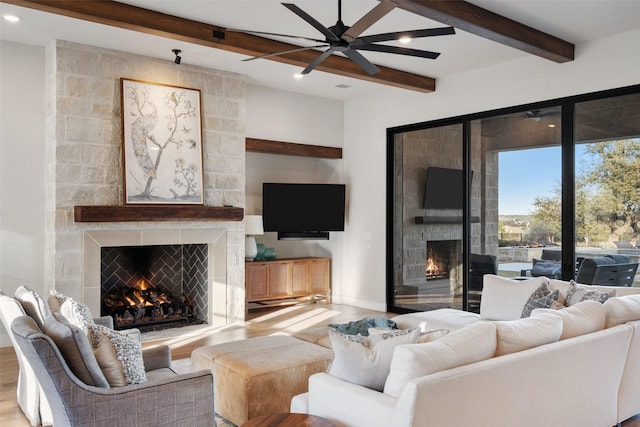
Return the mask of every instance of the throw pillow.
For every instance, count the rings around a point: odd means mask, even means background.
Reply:
[[[47,318],[42,331],[52,339],[60,351],[70,369],[78,379],[88,385],[105,388],[109,388],[109,384],[104,375],[93,353],[92,347],[85,333],[77,327],[59,319],[57,314],[53,314]]]
[[[532,313],[531,317],[536,317],[542,313],[546,313],[560,317],[563,325],[560,340],[566,339],[591,333],[603,329],[605,325],[605,309],[603,305],[597,302],[588,300],[576,304],[570,307],[566,307],[559,310],[547,309],[535,309]]]
[[[333,330],[328,331],[334,355],[333,360],[328,370],[329,374],[359,385],[379,391],[383,389],[389,370],[394,350],[399,345],[416,343],[420,330],[417,328],[408,330],[397,330],[366,337],[359,335],[342,334]]]
[[[496,326],[490,322],[479,321],[449,334],[435,341],[423,344],[409,345],[400,346],[395,349],[388,376],[384,385],[384,393],[397,398],[408,381],[420,377],[441,371],[473,363],[493,357],[496,349]]]
[[[603,305],[606,315],[605,327],[608,328],[631,321],[640,320],[640,294],[620,297],[613,297],[608,299]]]
[[[333,328],[338,332],[346,334],[368,336],[368,332],[369,328],[398,329],[395,321],[385,318],[375,318],[367,317],[357,321],[353,321],[343,324],[337,324],[333,323],[328,325]]]
[[[37,292],[22,284],[15,292],[14,297],[22,306],[27,315],[33,318],[40,329],[44,329],[44,322],[51,316],[51,312],[47,304]]]
[[[532,293],[544,283],[548,283],[547,277],[541,277],[525,280],[515,280],[488,274],[484,276],[484,285],[480,308],[480,318],[487,320],[515,320],[520,319],[525,305]]]
[[[496,356],[504,355],[551,343],[559,340],[562,333],[562,318],[551,314],[542,313],[537,316],[525,318],[513,321],[496,321],[497,341]]]
[[[89,308],[84,304],[78,302],[71,298],[67,298],[60,306],[60,313],[68,323],[76,326],[87,333],[87,325],[94,324],[93,318]]]
[[[126,335],[110,329],[101,325],[91,324],[87,324],[88,334],[94,349],[94,354],[98,363],[110,386],[115,387],[125,386],[129,384],[141,384],[146,382],[146,374],[142,354],[142,350],[140,342]]]
[[[54,289],[50,291],[50,294],[47,300],[49,306],[52,312],[59,312],[62,304],[70,298],[66,295],[58,292]]]
[[[567,292],[565,305],[571,306],[579,302],[587,300],[591,300],[603,303],[609,298],[617,295],[616,289],[614,289],[609,292],[604,292],[594,289],[590,289],[590,285],[578,285],[573,279],[570,283],[569,288]]]
[[[557,301],[560,293],[558,289],[552,292],[551,292],[547,283],[543,283],[542,285],[531,294],[525,305],[521,315],[522,319],[530,316],[533,309],[540,308],[550,308],[553,303]]]
[[[417,343],[426,343],[431,342],[443,337],[449,333],[450,331],[446,329],[437,329],[439,330],[435,330],[427,332],[421,332],[421,333],[418,339]]]

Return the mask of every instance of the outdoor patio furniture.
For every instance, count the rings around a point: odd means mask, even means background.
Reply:
[[[580,265],[576,279],[578,283],[597,285],[614,286],[632,286],[638,267],[638,263],[630,262],[629,258],[623,255],[606,255],[606,256],[594,258],[585,258]]]

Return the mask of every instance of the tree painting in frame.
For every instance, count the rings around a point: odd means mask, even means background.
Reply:
[[[201,110],[200,90],[138,81],[121,78],[124,186],[125,204],[203,204],[203,170],[202,147]]]

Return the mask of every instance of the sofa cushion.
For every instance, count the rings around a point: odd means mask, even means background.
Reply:
[[[493,357],[496,349],[496,326],[490,322],[479,321],[442,337],[435,341],[423,344],[405,345],[398,346],[394,351],[389,374],[384,385],[384,393],[397,398],[407,382],[412,379],[464,365],[473,363]]]
[[[415,327],[419,327],[422,332],[426,332],[439,329],[445,329],[451,331],[460,329],[473,323],[480,319],[479,314],[469,312],[456,309],[445,308],[428,311],[404,314],[396,316],[392,318],[400,329],[409,329]]]
[[[532,293],[544,283],[548,283],[547,277],[541,277],[525,280],[515,280],[488,274],[484,276],[484,285],[480,308],[480,318],[488,320],[513,320],[520,319],[525,305]]]
[[[146,382],[146,377],[141,345],[139,341],[129,336],[100,325],[94,324],[87,324],[88,335],[92,344],[95,357],[111,387],[116,387],[125,386],[129,384],[140,384]]]
[[[529,317],[533,309],[540,308],[550,308],[558,299],[560,293],[559,290],[550,291],[548,283],[544,283],[531,294],[524,307],[521,316],[522,318]]]
[[[569,288],[566,295],[565,306],[571,306],[579,302],[587,300],[592,300],[602,303],[604,303],[608,298],[617,296],[617,290],[613,288],[610,292],[605,292],[592,288],[588,285],[580,285],[572,280],[569,285]]]
[[[109,389],[109,385],[93,353],[93,349],[86,335],[82,330],[75,326],[59,320],[55,315],[50,315],[47,319],[43,329],[44,333],[52,339],[60,351],[72,372],[85,384]]]
[[[332,330],[329,333],[334,354],[333,360],[327,373],[356,384],[379,391],[383,389],[389,370],[394,350],[398,345],[416,343],[420,332],[418,328],[407,330],[395,330],[366,337],[355,335],[342,334]]]
[[[561,262],[553,260],[542,260],[533,258],[532,261],[531,275],[535,277],[540,276],[545,276],[551,278],[559,278],[561,275]]]
[[[525,318],[513,321],[496,321],[497,341],[496,356],[504,355],[551,343],[559,340],[562,333],[562,319],[555,315],[542,313],[537,316]]]
[[[558,310],[550,309],[535,309],[532,313],[532,317],[536,317],[541,314],[545,313],[558,316],[562,319],[562,333],[560,337],[561,340],[570,338],[594,332],[603,329],[605,325],[605,309],[603,304],[593,301],[586,300],[578,303],[570,307],[563,308]]]
[[[603,305],[605,312],[605,327],[608,328],[631,321],[638,320],[640,319],[640,294],[621,297],[610,297]]]
[[[51,312],[46,301],[43,300],[39,294],[23,284],[16,289],[14,296],[17,301],[19,301],[27,315],[34,319],[39,328],[42,330],[44,326],[45,321],[51,316]]]

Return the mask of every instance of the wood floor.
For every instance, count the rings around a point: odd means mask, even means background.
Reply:
[[[142,345],[146,347],[158,344],[166,344],[170,346],[172,351],[172,358],[176,360],[190,357],[192,351],[196,348],[203,346],[253,337],[276,334],[294,334],[305,329],[326,325],[333,322],[341,323],[366,317],[393,316],[393,314],[374,311],[346,305],[328,304],[313,304],[287,307],[275,310],[253,311],[247,316],[247,321],[242,325],[233,326],[222,328],[207,328],[192,332],[186,333],[179,337],[147,342]],[[29,427],[29,423],[18,407],[16,400],[16,388],[18,373],[18,364],[12,347],[0,348],[0,424],[4,427]],[[622,423],[622,427],[640,427],[640,414]]]

